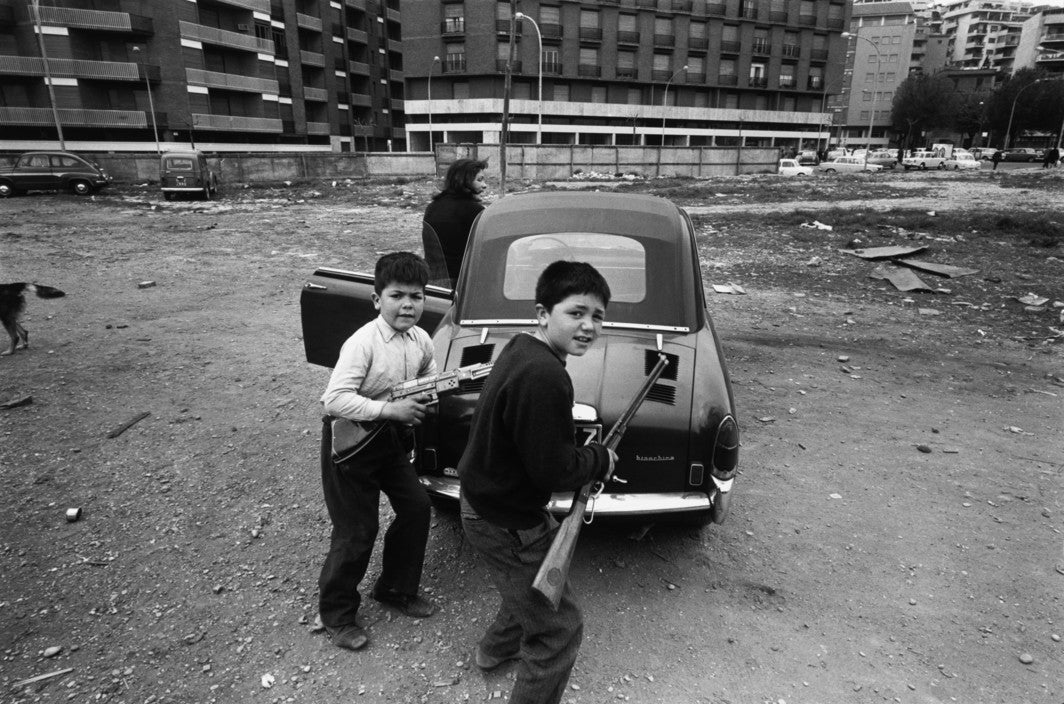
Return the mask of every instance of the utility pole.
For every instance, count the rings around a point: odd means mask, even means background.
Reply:
[[[39,0],[33,0],[32,4],[34,9],[35,31],[37,37],[43,63],[47,88],[49,93],[51,108],[61,150],[66,151],[65,142],[61,124],[58,115],[54,90],[43,34],[43,30],[40,17],[39,4]]]
[[[500,195],[506,195],[506,145],[509,134],[508,122],[509,118],[510,97],[512,80],[512,67],[515,50],[515,40],[517,21],[517,0],[510,0],[509,51],[505,74],[503,106],[503,112],[500,136]]]

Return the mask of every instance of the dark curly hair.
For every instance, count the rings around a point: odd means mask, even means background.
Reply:
[[[487,168],[488,164],[486,160],[464,158],[457,160],[451,164],[446,173],[444,180],[444,189],[433,198],[435,199],[447,194],[471,197],[476,197],[476,193],[472,188],[473,183],[479,173]]]

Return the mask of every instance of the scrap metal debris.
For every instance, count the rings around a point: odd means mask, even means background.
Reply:
[[[960,267],[952,265],[908,259],[898,259],[897,263],[916,269],[946,277],[951,278],[975,274],[980,270],[970,268]]]
[[[32,394],[18,399],[14,399],[0,404],[0,409],[10,409],[31,404],[33,400]]]
[[[833,227],[829,225],[822,223],[816,220],[811,223],[801,223],[801,227],[817,229],[821,230],[832,231]]]
[[[150,416],[150,412],[143,412],[141,413],[112,430],[107,434],[107,438],[116,438],[138,422]]]
[[[718,293],[741,295],[745,295],[745,290],[737,284],[729,282],[728,284],[723,285],[717,284],[713,284],[714,291]]]
[[[841,252],[867,260],[890,259],[898,259],[927,250],[927,246],[904,247],[902,246],[887,246],[882,247],[855,249],[840,249]]]
[[[901,291],[922,291],[933,292],[933,289],[924,282],[911,270],[885,263],[880,265],[869,274],[870,278],[887,280],[897,289]]]

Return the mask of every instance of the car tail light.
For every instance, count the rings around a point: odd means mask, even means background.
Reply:
[[[722,419],[717,429],[713,451],[711,471],[712,476],[719,480],[728,480],[734,477],[738,467],[739,432],[737,424],[734,418],[729,415]]]

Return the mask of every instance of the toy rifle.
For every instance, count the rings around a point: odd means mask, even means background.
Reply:
[[[391,389],[388,400],[392,401],[410,397],[424,396],[428,397],[427,404],[437,403],[440,396],[457,393],[472,382],[482,379],[490,373],[492,366],[490,362],[465,366],[431,375],[406,380],[397,384]],[[363,449],[387,427],[387,421],[354,421],[343,418],[332,418],[332,458],[334,462],[343,462],[349,460]]]
[[[568,575],[578,536],[581,529],[588,502],[593,491],[601,492],[601,487],[611,478],[607,476],[600,480],[594,480],[581,487],[575,494],[570,512],[562,522],[533,582],[532,588],[544,596],[557,611]],[[659,355],[659,359],[629,405],[608,432],[602,444],[611,450],[615,451],[631,420],[668,363],[666,355]]]

